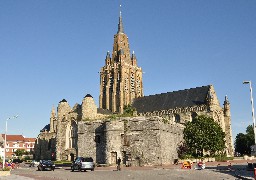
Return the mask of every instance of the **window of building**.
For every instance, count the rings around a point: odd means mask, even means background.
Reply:
[[[51,148],[51,144],[52,140],[50,139],[48,143],[48,150],[52,149]]]
[[[176,123],[180,123],[180,115],[179,114],[175,114],[174,116],[174,120]]]

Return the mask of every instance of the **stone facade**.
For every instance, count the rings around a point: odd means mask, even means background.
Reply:
[[[137,110],[139,116],[157,116],[162,117],[171,122],[175,122],[184,123],[187,121],[192,121],[193,118],[198,115],[205,115],[213,118],[215,122],[219,124],[225,133],[226,147],[227,147],[226,152],[227,155],[233,156],[234,149],[232,141],[231,117],[230,110],[230,104],[226,95],[224,102],[224,108],[221,107],[216,93],[214,89],[213,85],[193,88],[186,90],[182,90],[175,92],[167,93],[163,93],[160,95],[156,95],[135,99],[133,105]],[[150,104],[157,104],[153,107],[150,107]],[[181,103],[177,102],[180,101]]]
[[[50,157],[53,159],[62,160],[73,160],[77,153],[77,147],[78,133],[77,135],[78,125],[77,127],[78,122],[83,121],[99,118],[100,120],[105,115],[97,113],[97,107],[91,95],[87,94],[82,101],[82,105],[76,103],[72,109],[65,99],[59,102],[57,109],[57,115],[56,115],[54,107],[52,108],[50,120],[49,129],[42,130],[37,139],[35,157],[40,160],[42,156],[47,158]],[[48,143],[49,144],[55,142],[54,147],[48,144],[47,148],[44,148],[44,151],[40,150],[44,146]]]
[[[148,118],[142,117],[124,118],[120,118],[116,120],[95,121],[89,122],[80,122],[78,126],[78,156],[91,156],[100,164],[104,164],[115,165],[118,157],[122,157],[122,162],[127,165],[156,165],[169,164],[173,162],[173,160],[178,158],[176,147],[183,141],[183,125],[179,123],[164,122],[162,118],[153,116]]]
[[[124,31],[122,20],[121,13],[120,14],[118,27],[118,31],[116,35],[114,35],[114,42],[113,46],[112,59],[108,51],[105,61],[105,66],[101,68],[100,73],[100,89],[99,104],[100,108],[111,110],[113,112],[118,112],[122,114],[124,106],[132,104],[134,98],[142,97],[143,95],[142,73],[142,69],[137,66],[137,60],[134,52],[130,56],[130,50],[129,45],[128,38]]]
[[[57,133],[53,132],[44,131],[39,134],[36,140],[34,149],[35,155],[35,159],[39,160],[42,159],[46,159],[55,160],[56,158],[56,134]]]

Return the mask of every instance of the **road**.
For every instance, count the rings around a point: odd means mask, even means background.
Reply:
[[[196,170],[192,169],[190,170],[186,169],[182,169],[178,166],[168,167],[144,167],[126,168],[122,168],[122,171],[116,171],[114,167],[106,167],[96,168],[95,171],[77,172],[71,172],[70,167],[64,167],[55,169],[55,171],[38,171],[36,167],[29,167],[26,165],[21,165],[20,168],[16,169],[12,171],[10,176],[0,177],[1,180],[30,180],[34,179],[39,180],[78,180],[82,179],[99,180],[168,180],[172,179],[174,180],[178,179],[185,180],[205,180],[203,179],[212,180],[218,180],[229,179],[231,180],[238,179],[234,170],[230,170],[227,166],[223,166],[221,170],[216,168],[215,166],[211,166],[204,170]],[[237,165],[237,167],[242,168],[245,166],[243,165]]]

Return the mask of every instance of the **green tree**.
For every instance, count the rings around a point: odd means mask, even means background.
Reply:
[[[249,146],[254,145],[254,141],[255,143],[254,138],[254,133],[253,126],[251,125],[249,125],[246,130],[246,135],[248,143]]]
[[[222,152],[225,148],[225,134],[219,124],[214,121],[211,117],[203,116],[198,116],[191,121],[192,122],[188,122],[185,124],[184,133],[184,137],[185,143],[189,150],[188,152],[197,157],[202,157],[204,152],[204,151],[208,151],[211,155],[213,155],[219,152]]]
[[[235,139],[235,152],[237,152],[241,154],[242,155],[246,155],[247,153],[247,155],[251,154],[251,148],[250,148],[253,144],[254,146],[254,134],[253,127],[254,126],[250,125],[246,128],[246,132],[245,134],[241,133],[237,134],[236,138]]]
[[[17,149],[15,152],[16,157],[17,156],[21,156],[25,154],[26,153],[25,149]]]

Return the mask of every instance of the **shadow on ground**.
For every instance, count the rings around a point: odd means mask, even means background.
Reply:
[[[217,167],[206,167],[206,169],[210,169],[217,172],[231,175],[237,178],[242,179],[253,179],[254,175],[254,171],[253,170],[249,170],[247,169],[247,165],[238,165],[234,164],[236,165],[217,165]]]

